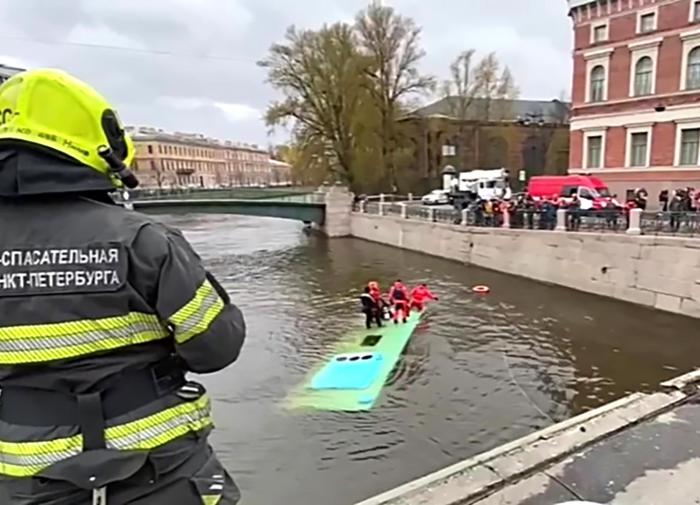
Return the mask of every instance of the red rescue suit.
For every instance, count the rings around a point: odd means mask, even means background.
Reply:
[[[426,301],[430,301],[437,300],[437,298],[429,289],[426,285],[421,285],[415,288],[414,288],[411,294],[411,298],[410,309],[416,309],[420,311],[424,309]]]
[[[370,290],[370,294],[375,301],[378,302],[381,300],[381,292],[379,286],[377,282],[369,282],[368,286]]]

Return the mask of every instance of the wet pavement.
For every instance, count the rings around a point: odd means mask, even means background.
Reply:
[[[520,482],[475,503],[479,505],[550,505],[573,500],[582,500],[611,505],[692,505],[700,503],[700,486],[697,481],[700,476],[700,397],[696,396],[682,405],[594,444],[589,448]]]

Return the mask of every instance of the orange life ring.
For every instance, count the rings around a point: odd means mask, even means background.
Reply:
[[[479,294],[486,294],[490,292],[490,288],[488,286],[482,285],[477,285],[472,288],[472,292]]]

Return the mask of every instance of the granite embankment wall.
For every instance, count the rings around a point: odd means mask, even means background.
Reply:
[[[484,228],[477,228],[353,212],[350,221],[350,233],[355,237],[508,273],[689,316],[700,318],[700,239],[688,239],[673,237],[642,236],[608,233],[581,233]]]

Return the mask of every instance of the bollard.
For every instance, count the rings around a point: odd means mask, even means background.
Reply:
[[[380,202],[378,205],[378,214],[379,216],[383,216],[384,214],[384,203]]]
[[[463,226],[467,226],[468,224],[468,209],[463,209],[461,212],[461,223]]]
[[[630,210],[629,222],[629,226],[626,233],[630,235],[641,235],[641,221],[642,209],[636,208]]]
[[[408,201],[413,201],[413,193],[408,193]]]
[[[510,214],[509,210],[506,206],[503,210],[503,221],[502,228],[509,229],[510,227]]]
[[[566,225],[567,209],[557,209],[556,220],[556,226],[555,231],[567,231]]]
[[[435,209],[431,207],[430,209],[429,207],[429,219],[431,222],[435,222]]]
[[[405,203],[401,203],[399,204],[401,207],[401,218],[406,219],[407,219],[407,206]]]
[[[384,203],[385,201],[385,194],[381,193],[379,196],[380,200],[380,203]]]

